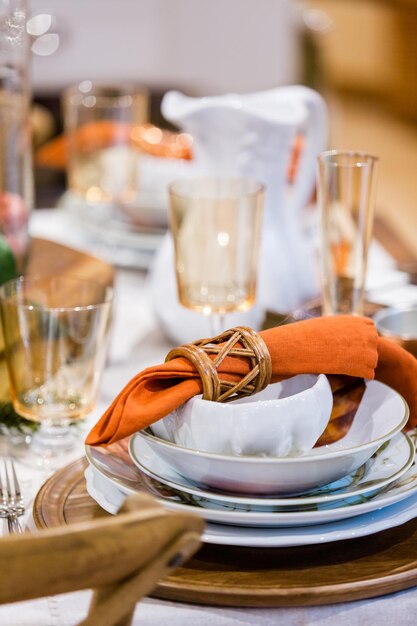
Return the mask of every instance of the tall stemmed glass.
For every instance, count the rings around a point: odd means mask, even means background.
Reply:
[[[370,154],[352,151],[335,150],[321,153],[318,158],[317,181],[318,204],[320,208],[322,237],[321,241],[323,314],[327,315],[342,314],[363,315],[365,284],[369,246],[371,240],[375,202],[378,158]]]
[[[257,181],[247,178],[206,177],[179,180],[169,185],[170,211],[170,224],[174,242],[178,292],[180,303],[184,306],[210,317],[212,337],[224,330],[224,317],[227,313],[247,310],[254,304],[256,293],[256,278],[259,253],[264,194],[264,186]]]
[[[70,424],[88,415],[95,405],[107,350],[112,304],[112,289],[93,281],[67,277],[22,277],[5,283],[0,289],[0,308],[11,394],[14,410],[22,416],[39,423],[40,427],[22,456],[31,465],[52,469],[66,461],[66,453],[74,447],[75,441]]]

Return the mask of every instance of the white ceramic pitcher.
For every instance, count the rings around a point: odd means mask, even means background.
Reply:
[[[325,103],[318,93],[304,86],[289,86],[251,94],[192,98],[175,91],[167,92],[162,103],[162,112],[165,118],[192,135],[194,160],[189,173],[207,175],[246,175],[261,180],[266,186],[264,222],[258,278],[257,304],[253,310],[243,314],[227,316],[229,327],[237,323],[245,323],[255,328],[261,323],[265,310],[288,312],[317,291],[312,244],[305,234],[303,211],[311,196],[314,186],[316,156],[326,147],[327,133],[327,116]],[[167,238],[156,261],[152,279],[155,307],[166,331],[176,340],[182,341],[194,339],[208,329],[206,320],[171,301],[172,293],[176,299],[172,242]],[[294,181],[289,185],[288,173],[295,142],[300,134],[303,138],[302,150]],[[161,298],[160,291],[165,291],[165,297]]]

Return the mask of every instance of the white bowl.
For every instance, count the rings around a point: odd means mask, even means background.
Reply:
[[[311,450],[327,425],[331,414],[333,398],[328,378],[323,375],[299,375],[278,383],[270,385],[258,394],[228,403],[217,403],[204,400],[199,396],[194,397],[168,416],[152,425],[151,430],[153,434],[162,439],[176,443],[184,447],[218,454],[281,457],[301,454]]]
[[[264,494],[291,494],[302,493],[321,485],[327,484],[352,472],[368,460],[381,444],[390,439],[406,425],[409,413],[407,405],[402,396],[387,386],[377,381],[368,381],[363,397],[350,429],[346,436],[332,444],[315,448],[304,455],[284,458],[245,456],[230,456],[210,453],[184,447],[157,437],[144,430],[133,435],[132,445],[136,455],[135,442],[140,438],[145,439],[153,451],[181,475],[201,486],[239,493]],[[308,429],[308,421],[303,426]]]

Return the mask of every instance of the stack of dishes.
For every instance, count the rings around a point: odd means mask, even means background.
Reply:
[[[127,441],[123,441],[106,448],[86,448],[89,465],[86,474],[88,492],[107,511],[115,514],[127,495],[144,490],[155,496],[168,510],[193,512],[207,520],[204,542],[244,546],[272,547],[305,545],[364,536],[401,524],[417,516],[417,469],[414,464],[415,448],[413,437],[403,432],[408,418],[408,406],[397,392],[377,381],[368,381],[361,400],[346,435],[331,443],[312,447],[323,429],[323,419],[329,419],[327,378],[301,376],[276,385],[270,385],[263,396],[221,406],[196,399],[182,413],[169,416],[150,429],[138,432]],[[291,456],[276,456],[276,446],[271,446],[270,440],[279,437],[274,432],[263,432],[273,414],[278,422],[282,413],[279,448]],[[211,405],[212,428],[207,428],[200,402]],[[220,453],[200,449],[230,447],[229,453]],[[223,436],[204,438],[204,433],[222,430]],[[252,427],[236,438],[236,433],[249,423]],[[234,424],[229,428],[225,425],[233,413]],[[205,445],[194,448],[196,441],[206,441]],[[216,419],[225,424],[223,429],[217,428]],[[252,447],[257,453],[248,454],[247,447]],[[300,419],[304,428],[299,430]]]

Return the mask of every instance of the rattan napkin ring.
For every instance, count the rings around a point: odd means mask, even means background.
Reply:
[[[172,349],[165,358],[166,362],[179,357],[185,358],[193,364],[201,378],[203,391],[202,395],[203,399],[212,401],[225,402],[258,393],[269,384],[272,372],[272,367],[270,355],[266,345],[261,336],[250,328],[241,326],[228,330],[213,338],[202,339],[190,344],[186,344]],[[237,382],[226,381],[219,378],[217,368],[226,356],[245,358],[249,361],[251,369],[243,379]],[[216,355],[212,360],[209,355]]]

